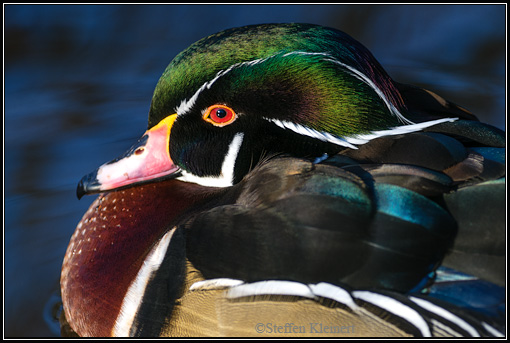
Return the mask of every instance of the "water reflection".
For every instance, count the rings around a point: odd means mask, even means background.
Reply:
[[[6,336],[52,336],[59,333],[51,318],[43,318],[44,308],[52,310],[52,298],[57,290],[61,262],[74,227],[93,200],[91,196],[78,201],[75,196],[76,184],[84,174],[120,154],[145,131],[149,103],[153,89],[161,73],[173,56],[199,38],[230,27],[267,22],[309,22],[342,29],[365,44],[395,79],[431,88],[453,101],[467,107],[485,120],[503,129],[505,122],[505,9],[504,5],[478,6],[288,6],[145,6],[5,5],[5,14],[5,331]]]

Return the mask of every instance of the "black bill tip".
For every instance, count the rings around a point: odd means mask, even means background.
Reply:
[[[77,194],[78,199],[81,199],[84,195],[97,193],[101,192],[101,185],[97,179],[97,170],[85,176],[79,181],[76,191],[76,196]]]

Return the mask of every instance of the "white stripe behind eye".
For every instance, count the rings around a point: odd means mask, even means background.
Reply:
[[[288,121],[281,121],[276,119],[268,118],[262,118],[269,121],[284,129],[288,129],[302,135],[328,142],[338,145],[348,147],[353,149],[357,149],[356,147],[347,141],[347,140],[337,136],[335,136],[326,132],[320,132],[302,125],[298,124]]]
[[[437,120],[420,123],[414,123],[403,116],[390,100],[389,101],[379,87],[368,77],[358,70],[333,58],[329,53],[319,52],[294,51],[281,55],[277,53],[268,57],[234,64],[228,68],[217,73],[214,78],[204,83],[194,94],[189,100],[183,100],[176,110],[178,115],[182,115],[190,111],[201,93],[206,89],[210,89],[213,84],[219,79],[234,69],[246,65],[250,66],[264,62],[274,57],[279,55],[283,57],[299,54],[299,55],[324,56],[324,60],[337,64],[346,69],[348,73],[365,83],[375,91],[377,95],[381,98],[391,113],[399,119],[404,125],[385,130],[375,131],[365,134],[342,137],[325,132],[321,132],[296,123],[269,118],[263,119],[270,121],[283,128],[289,129],[299,134],[325,141],[341,146],[356,149],[356,145],[364,144],[373,139],[385,136],[396,135],[419,131],[425,128],[444,122],[452,122],[459,118],[445,118]]]
[[[349,148],[353,149],[357,149],[356,145],[362,145],[374,139],[386,136],[405,134],[420,131],[425,128],[445,122],[453,122],[459,118],[445,118],[426,122],[395,127],[387,130],[373,131],[367,134],[356,135],[343,137],[338,136],[325,132],[321,132],[302,125],[287,121],[281,121],[276,119],[264,117],[264,119],[273,123],[282,128],[291,130],[299,134]]]
[[[376,138],[387,136],[397,135],[410,133],[420,131],[425,128],[433,126],[441,123],[448,122],[452,122],[458,120],[458,118],[443,118],[441,119],[413,124],[394,127],[387,130],[373,131],[367,134],[356,135],[344,137],[345,140],[350,143],[359,145],[364,144]]]

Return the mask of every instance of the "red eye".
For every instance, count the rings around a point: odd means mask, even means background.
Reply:
[[[204,120],[216,126],[224,126],[229,124],[233,122],[236,118],[236,113],[230,108],[226,106],[222,105],[213,105],[208,108],[205,112],[203,116]]]

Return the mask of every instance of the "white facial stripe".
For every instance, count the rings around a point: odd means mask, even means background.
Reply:
[[[130,286],[123,300],[121,308],[113,329],[112,330],[112,335],[116,337],[128,337],[135,317],[137,313],[148,283],[152,276],[159,268],[166,254],[170,241],[177,227],[175,227],[165,234],[157,244],[150,252],[147,256],[135,279]]]
[[[280,55],[284,57],[299,54],[299,55],[324,56],[324,60],[337,64],[343,67],[353,76],[370,86],[383,101],[391,113],[397,117],[404,125],[385,130],[375,131],[365,134],[341,137],[325,132],[321,132],[296,123],[269,118],[263,118],[272,122],[282,128],[291,130],[299,134],[353,149],[357,149],[356,145],[362,145],[376,138],[387,136],[396,135],[419,131],[425,128],[444,122],[453,122],[459,118],[445,118],[416,124],[404,117],[392,103],[388,100],[384,94],[365,74],[354,68],[333,58],[329,53],[315,52],[294,51]],[[219,71],[213,79],[204,83],[189,100],[184,100],[176,110],[179,115],[185,114],[192,108],[201,92],[205,89],[210,89],[213,84],[221,77],[225,75],[233,69],[245,65],[253,65],[261,63],[279,54],[275,54],[268,57],[245,62],[238,63],[231,65],[228,69]],[[196,180],[190,181],[195,177],[183,171],[184,179],[188,181],[204,184]],[[219,178],[212,178],[211,184],[219,185]],[[206,178],[200,178],[203,182]]]
[[[219,176],[199,177],[183,170],[181,172],[182,176],[177,179],[184,181],[195,183],[205,186],[214,187],[228,187],[233,185],[234,177],[234,171],[235,163],[239,153],[239,151],[243,141],[244,133],[240,132],[235,135],[230,144],[228,151],[222,164],[221,172]]]
[[[284,57],[292,55],[318,55],[323,56],[330,57],[332,56],[328,53],[320,52],[314,52],[296,51],[292,51],[294,52],[290,52],[283,55]]]
[[[323,141],[346,147],[353,149],[357,149],[356,145],[362,145],[376,138],[387,136],[403,134],[420,131],[425,128],[445,122],[453,122],[459,118],[444,118],[426,122],[395,127],[387,130],[373,131],[367,134],[357,135],[342,137],[336,136],[326,132],[322,132],[309,128],[305,126],[287,121],[282,121],[270,118],[262,118],[273,123],[282,128],[291,130],[301,135],[303,135]]]
[[[364,74],[358,70],[346,64],[339,61],[327,53],[313,53],[307,52],[298,51],[294,52],[288,53],[282,56],[287,56],[292,54],[311,55],[321,55],[327,57],[323,60],[332,62],[341,66],[347,69],[350,74],[365,83],[373,89],[376,93],[384,102],[388,108],[390,112],[398,118],[398,120],[405,124],[413,124],[413,122],[404,117],[398,110],[386,97],[379,87],[377,87],[373,81],[368,77]]]
[[[381,90],[364,74],[358,70],[348,65],[337,60],[328,53],[318,52],[293,51],[282,55],[284,57],[299,54],[299,55],[322,56],[327,57],[323,60],[332,62],[345,68],[353,76],[365,83],[372,88],[385,103],[391,113],[395,115],[403,124],[414,124],[412,122],[403,116],[393,104],[389,101]],[[194,94],[189,100],[183,100],[175,112],[180,115],[185,114],[192,108],[201,92],[206,89],[210,89],[214,82],[235,68],[245,65],[253,65],[258,64],[278,55],[277,53],[268,57],[257,59],[250,61],[232,64],[228,69],[219,71],[213,79],[204,83]]]
[[[458,118],[444,118],[436,120],[430,121],[414,124],[398,126],[387,130],[373,131],[370,134],[356,135],[349,137],[344,137],[345,140],[353,144],[359,145],[364,144],[376,138],[387,136],[403,134],[420,131],[428,127],[436,125],[440,123],[448,122],[452,122],[458,120]]]
[[[260,63],[274,56],[269,56],[271,57],[249,61],[235,64],[231,65],[228,69],[219,71],[213,79],[204,83],[194,94],[189,100],[183,100],[177,109],[175,110],[178,115],[182,115],[190,111],[191,107],[192,108],[201,92],[206,89],[210,89],[213,84],[221,77],[228,73],[233,69],[245,65],[252,65]]]
[[[379,87],[376,86],[367,76],[356,69],[333,58],[329,58],[324,60],[330,61],[339,65],[340,65],[350,71],[350,74],[362,81],[372,88],[376,93],[384,102],[388,108],[390,112],[397,117],[399,121],[400,121],[404,124],[413,124],[413,122],[404,117],[398,110],[386,97]]]
[[[250,61],[242,62],[233,64],[229,68],[220,71],[216,74],[214,78],[204,83],[194,94],[191,98],[187,100],[183,100],[175,111],[178,115],[182,115],[190,111],[193,106],[201,93],[206,89],[210,89],[213,84],[221,77],[225,75],[233,69],[246,65],[250,66],[261,63],[265,61],[278,55],[278,53],[265,58],[261,58]],[[307,55],[319,55],[329,57],[327,60],[334,62],[330,54],[324,53],[318,53],[298,51],[286,53],[281,56],[286,57],[294,54]]]
[[[338,145],[348,147],[353,149],[357,149],[357,147],[353,145],[346,140],[340,137],[330,134],[326,132],[320,132],[302,125],[287,121],[281,121],[276,119],[268,118],[262,118],[272,122],[278,126],[285,129],[289,129],[301,135],[302,135],[328,142]]]
[[[242,142],[245,134],[240,132],[235,135],[231,143],[230,143],[228,152],[222,165],[222,170],[221,175],[226,179],[233,183],[234,175],[234,170],[236,159],[237,159]]]

